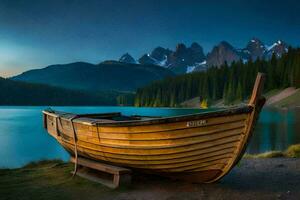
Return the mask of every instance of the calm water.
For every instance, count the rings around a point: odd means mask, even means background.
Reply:
[[[67,160],[69,155],[57,144],[55,140],[46,133],[42,126],[42,117],[41,112],[45,107],[0,107],[0,167],[11,167],[9,168],[19,167],[31,161],[35,161],[43,159],[55,159],[55,158]],[[250,153],[257,153],[272,150],[282,150],[291,144],[300,143],[300,109],[287,111],[273,110],[263,110],[258,124],[247,151]],[[69,112],[83,113],[108,112],[121,112],[126,115],[134,115],[132,114],[153,116],[157,115],[164,116],[169,116],[202,112],[198,109],[175,109],[145,108],[123,107],[53,107],[53,109],[61,110]]]

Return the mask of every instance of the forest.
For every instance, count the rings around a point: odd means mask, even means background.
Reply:
[[[242,61],[237,62],[233,62],[230,66],[226,63],[219,67],[211,67],[204,71],[187,74],[156,81],[144,87],[137,90],[135,98],[135,106],[172,107],[177,107],[186,100],[196,97],[200,97],[200,101],[204,101],[210,104],[218,100],[223,100],[225,105],[229,105],[235,102],[244,100],[249,98],[257,73],[262,72],[266,74],[266,80],[264,90],[266,92],[275,89],[290,87],[300,88],[300,48],[289,48],[288,52],[280,57],[273,55],[271,59],[267,60],[258,59],[254,61],[250,60],[244,64]]]
[[[119,105],[117,104],[127,105],[128,103],[132,104],[132,102],[128,102],[128,100],[133,99],[131,94],[123,93],[112,91],[104,91],[94,92],[75,90],[68,89],[57,87],[41,84],[29,83],[7,79],[1,78],[0,76],[0,105],[26,105],[35,106],[39,105],[48,106],[62,106],[69,105],[67,106],[76,105],[88,106],[97,105]],[[126,101],[124,100],[124,96],[126,97]]]

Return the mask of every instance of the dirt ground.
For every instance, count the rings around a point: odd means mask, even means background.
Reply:
[[[138,199],[177,200],[220,199],[300,199],[300,159],[292,158],[268,158],[264,159],[244,159],[225,177],[220,182],[213,184],[196,184],[184,183],[156,176],[140,174],[134,174],[131,186],[114,190],[108,188],[101,185],[84,180],[79,177],[71,178],[70,172],[73,166],[70,164],[50,162],[33,166],[12,170],[0,169],[0,199],[86,199],[110,199],[125,200]]]
[[[296,93],[297,93],[300,89],[297,89],[293,87],[288,87],[290,88],[287,88],[283,90],[279,93],[269,98],[266,103],[266,106],[274,104]]]

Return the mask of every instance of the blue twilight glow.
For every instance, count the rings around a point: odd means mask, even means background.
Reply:
[[[281,39],[292,45],[299,46],[300,24],[300,0],[228,0],[224,1],[214,0],[207,1],[197,0],[147,0],[90,0],[86,1],[74,0],[0,0],[0,76],[10,76],[32,68],[37,68],[52,64],[72,62],[80,60],[95,63],[108,59],[118,59],[124,52],[129,52],[136,58],[149,51],[159,45],[164,47],[173,48],[179,41],[188,44],[195,41],[203,46],[206,52],[221,40],[225,40],[238,47],[243,47],[249,39],[255,36],[267,43],[271,43],[275,40]]]

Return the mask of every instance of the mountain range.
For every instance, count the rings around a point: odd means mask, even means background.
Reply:
[[[273,54],[279,58],[284,52],[285,54],[288,50],[288,45],[284,42],[280,40],[276,41],[271,45],[265,45],[262,41],[257,38],[253,38],[247,43],[246,47],[242,48],[236,48],[232,46],[232,45],[225,41],[220,42],[218,45],[214,46],[210,53],[205,54],[202,47],[198,43],[194,42],[188,48],[184,43],[180,43],[176,46],[175,50],[171,50],[167,48],[157,47],[150,53],[143,54],[137,61],[128,53],[124,54],[119,60],[120,62],[131,63],[148,64],[161,66],[170,70],[177,74],[181,74],[205,70],[211,66],[220,66],[226,62],[230,64],[235,61],[235,62],[241,60],[244,62],[251,60],[262,59],[270,59]]]
[[[220,66],[226,62],[230,64],[235,61],[241,61],[246,62],[251,59],[254,60],[258,58],[265,59],[269,59],[274,55],[279,57],[284,53],[288,51],[287,45],[280,40],[269,46],[266,45],[257,38],[254,38],[248,42],[245,48],[237,49],[227,42],[223,41],[214,47],[209,53],[205,54],[202,47],[197,43],[193,43],[189,46],[179,42],[174,51],[160,46],[156,48],[148,54],[144,54],[137,61],[128,53],[124,54],[118,61],[105,61],[98,64],[93,64],[85,62],[78,62],[66,64],[60,64],[52,65],[39,69],[35,69],[24,72],[22,74],[9,78],[12,80],[22,81],[32,83],[45,84],[58,87],[92,92],[97,91],[133,92],[140,88],[145,86],[154,81],[177,75],[205,70],[212,66]]]
[[[138,88],[146,85],[153,81],[172,76],[174,76],[173,72],[165,68],[159,66],[148,64],[137,64],[112,61],[106,61],[99,64],[93,64],[84,62],[80,62],[65,64],[51,65],[47,67],[39,69],[35,69],[27,71],[9,79],[32,83],[38,83],[70,89],[83,90],[91,92],[106,91],[134,91]],[[125,57],[123,61],[131,62]]]

